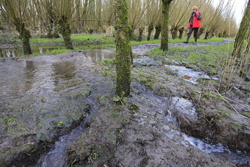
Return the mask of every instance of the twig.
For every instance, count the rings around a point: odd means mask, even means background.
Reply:
[[[216,91],[221,98],[223,98],[223,99],[226,103],[230,105],[231,109],[232,107],[236,113],[241,116],[249,120],[250,120],[250,118],[247,117],[241,114],[228,102],[217,90],[218,89],[215,89],[216,88],[212,85],[214,84],[211,84]]]

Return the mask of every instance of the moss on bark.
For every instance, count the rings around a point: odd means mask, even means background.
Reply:
[[[169,26],[169,13],[170,3],[173,1],[171,0],[162,0],[162,18],[163,16],[162,22],[163,20],[162,27],[162,31],[161,35],[162,33],[161,44],[161,49],[164,51],[168,50],[168,40],[169,28],[168,24]]]
[[[236,36],[234,44],[234,48],[232,54],[232,56],[235,56],[240,57],[242,46],[248,30],[250,26],[250,0],[248,0],[248,4],[244,14],[243,18],[241,22],[240,28]]]
[[[138,41],[142,41],[142,38],[143,32],[145,28],[146,27],[141,27],[139,30],[139,36]]]
[[[202,34],[203,34],[205,29],[202,27],[200,29],[199,27],[198,36],[198,40]]]
[[[175,27],[171,29],[172,39],[176,39],[178,30],[177,31],[177,27],[176,29]]]
[[[154,39],[159,39],[159,38],[161,31],[162,26],[159,22],[159,24],[157,24],[155,28],[156,30],[154,37]]]
[[[150,41],[151,34],[154,28],[153,24],[151,23],[148,28],[148,35],[147,40]]]
[[[58,22],[60,27],[59,30],[60,33],[62,34],[64,41],[66,49],[73,49],[73,47],[71,39],[71,32],[69,23],[67,21],[67,17],[63,16],[62,15]]]
[[[247,44],[245,49],[244,54],[250,54],[250,27],[248,30],[247,40]]]
[[[32,54],[32,53],[29,40],[30,40],[31,37],[30,32],[29,30],[25,29],[25,24],[23,23],[18,22],[19,18],[18,20],[18,17],[14,23],[16,27],[16,29],[20,34],[21,39],[23,48],[23,52],[25,55],[29,55]]]
[[[182,38],[184,32],[184,28],[185,27],[179,29],[179,39],[183,39]]]
[[[116,81],[117,81],[116,86],[116,94],[119,96],[129,96],[130,94],[131,75],[132,47],[131,49],[130,37],[131,27],[128,21],[128,9],[127,5],[126,0],[116,0],[116,6],[117,12],[115,30],[116,28],[116,74],[117,72]]]

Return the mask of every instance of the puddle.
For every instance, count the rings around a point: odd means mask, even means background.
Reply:
[[[198,148],[203,151],[213,155],[216,157],[226,160],[228,160],[233,163],[238,164],[236,163],[245,164],[248,162],[250,162],[250,153],[244,154],[240,151],[236,150],[234,151],[230,151],[228,147],[224,146],[220,143],[216,144],[212,142],[211,141],[209,138],[202,140],[201,139],[190,136],[184,133],[182,133],[182,135],[184,138],[184,140],[188,142],[192,145]],[[167,120],[172,123],[179,127],[179,125],[176,119],[172,115],[172,113],[169,109],[168,111]],[[175,137],[174,136],[170,134],[167,133],[166,135],[171,138]],[[185,142],[183,143],[185,146]]]
[[[213,155],[216,157],[223,159],[228,160],[233,163],[238,164],[236,163],[247,164],[250,160],[250,154],[244,154],[240,151],[236,150],[235,152],[230,151],[227,147],[224,146],[220,143],[216,144],[212,143],[209,139],[206,139],[206,141],[190,136],[184,133],[182,133],[183,136],[185,140],[189,142],[192,145],[198,148],[203,151]]]
[[[33,166],[37,167],[62,167],[66,166],[66,162],[65,160],[67,149],[71,144],[73,144],[76,139],[80,137],[83,132],[84,134],[84,132],[86,128],[85,126],[86,122],[98,112],[98,109],[95,107],[89,112],[91,112],[89,116],[88,114],[87,116],[83,122],[81,122],[80,126],[74,129],[68,134],[60,137],[58,141],[55,142],[55,148],[51,149],[48,153],[42,155],[36,165]],[[94,106],[96,105],[92,99],[91,100],[91,96],[89,102],[92,106]]]
[[[181,77],[185,79],[183,80],[190,82],[194,84],[198,84],[197,80],[200,78],[207,79],[212,79],[209,76],[202,72],[199,72],[195,71],[192,69],[187,68],[183,66],[169,65],[165,65],[165,67],[167,67],[171,69],[172,70],[178,71],[177,72],[180,78]],[[217,78],[212,78],[215,79]]]

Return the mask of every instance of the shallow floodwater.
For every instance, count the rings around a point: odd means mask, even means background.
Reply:
[[[28,97],[41,97],[40,101],[32,105],[34,106],[38,106],[45,101],[49,101],[51,103],[46,106],[48,111],[53,110],[49,108],[52,104],[60,104],[62,95],[76,93],[81,89],[83,84],[87,83],[87,80],[91,80],[91,76],[87,76],[90,78],[82,78],[78,77],[78,74],[83,72],[81,67],[85,64],[92,64],[103,60],[115,58],[115,50],[95,49],[92,50],[84,51],[76,55],[70,55],[70,58],[66,57],[61,57],[54,56],[46,57],[40,61],[23,60],[15,59],[7,59],[0,61],[0,99],[5,98],[9,103],[17,101],[20,99],[24,100],[20,102],[24,103]],[[61,137],[59,139],[55,144],[55,148],[50,151],[49,153],[42,155],[39,161],[35,166],[40,167],[60,167],[65,166],[65,160],[66,150],[69,145],[73,144],[76,139],[84,132],[84,127],[85,121],[98,112],[98,108],[92,108],[91,112],[83,122],[69,134]],[[245,162],[250,161],[250,157],[239,152],[234,153],[219,144],[215,145],[210,143],[206,143],[202,140],[191,137],[187,137],[187,135],[183,134],[185,139],[195,146],[206,152],[211,153],[219,157],[225,158],[225,152],[227,158],[232,162]],[[46,119],[42,110],[36,108],[36,112],[31,112],[30,117],[26,120],[34,119],[38,120]],[[89,100],[89,104],[94,104],[91,106],[95,106],[90,94]],[[135,60],[144,58],[140,56],[135,56]],[[56,61],[62,58],[64,61]],[[17,54],[12,52],[13,57]],[[44,129],[49,128],[44,125]],[[67,120],[69,118],[61,118]],[[50,114],[50,111],[45,114]],[[169,120],[171,115],[169,115]],[[20,104],[21,108],[22,104]]]

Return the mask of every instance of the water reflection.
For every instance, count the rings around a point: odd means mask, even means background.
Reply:
[[[84,56],[84,58],[88,60],[89,61],[94,62],[92,63],[100,62],[107,59],[114,59],[116,55],[115,50],[111,50],[99,49],[94,49],[96,50],[91,50],[85,51],[83,52]]]
[[[18,50],[16,49],[0,49],[0,57],[11,57],[15,58],[18,54]]]

